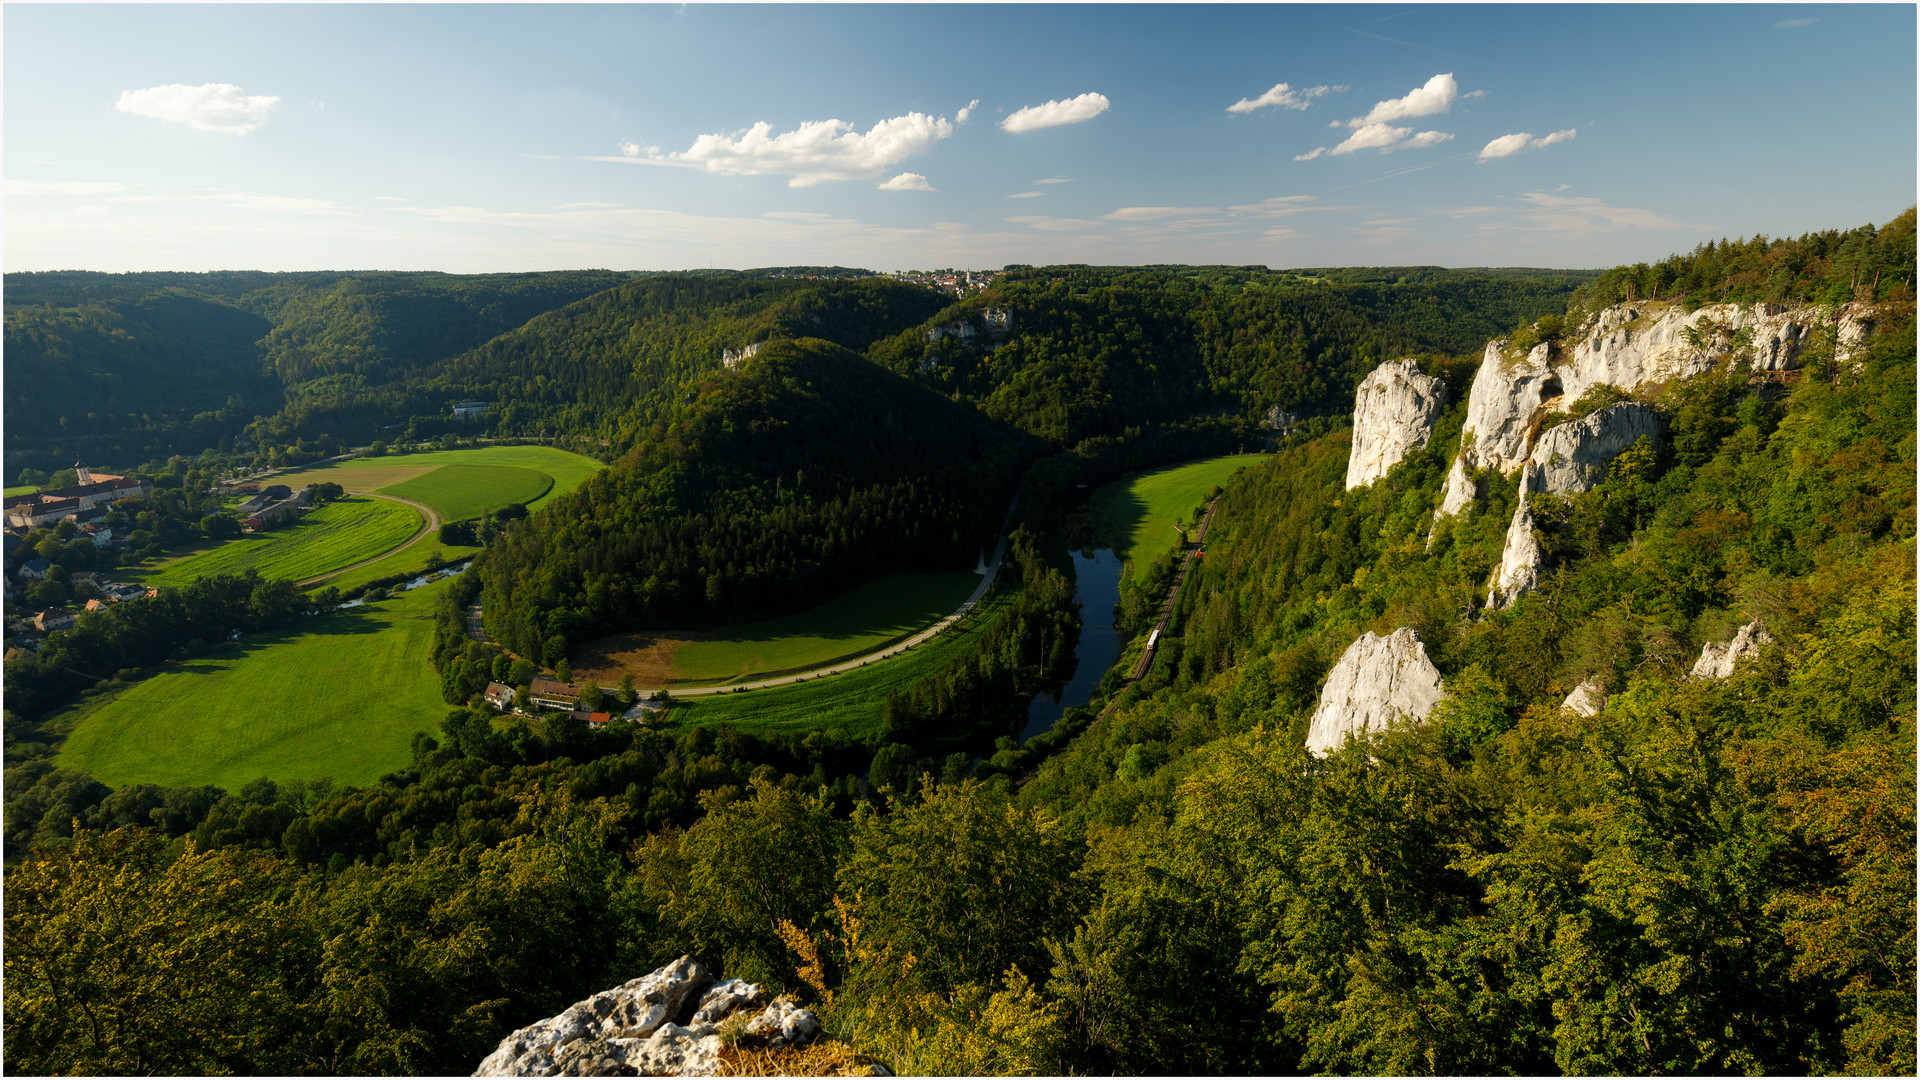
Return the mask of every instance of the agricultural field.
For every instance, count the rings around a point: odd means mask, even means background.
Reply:
[[[1262,460],[1265,455],[1249,454],[1207,459],[1134,474],[1097,489],[1092,495],[1090,509],[1094,524],[1128,567],[1129,577],[1142,577],[1154,558],[1172,548],[1181,536],[1174,523],[1188,518],[1213,486],[1222,486],[1238,469]]]
[[[57,759],[62,766],[81,768],[106,784],[215,785],[232,791],[263,776],[277,781],[329,777],[339,783],[365,785],[409,763],[413,733],[433,730],[446,708],[429,662],[434,602],[447,585],[438,582],[385,601],[309,619],[293,628],[246,638],[232,647],[177,664],[111,698],[92,702],[53,723],[73,727]]]
[[[532,510],[573,489],[604,466],[595,460],[545,446],[497,446],[479,448],[352,459],[262,479],[264,483],[283,483],[297,489],[309,483],[334,482],[350,491],[391,493],[433,506],[447,521],[475,517],[483,510],[525,500]],[[543,478],[534,481],[529,472]]]
[[[476,546],[442,545],[435,536],[430,535],[413,544],[367,564],[343,572],[317,584],[316,588],[337,587],[344,592],[373,581],[400,574],[422,572],[436,553],[443,562],[458,562],[482,550]]]
[[[811,610],[775,619],[719,627],[705,632],[629,632],[587,644],[570,660],[576,677],[607,685],[617,684],[626,672],[641,686],[699,685],[728,682],[818,666],[880,648],[924,629],[958,607],[979,586],[980,576],[970,572],[887,575]]]
[[[451,464],[435,468],[428,473],[382,488],[381,493],[420,502],[435,508],[445,520],[467,520],[512,503],[530,504],[542,498],[554,485],[554,479],[546,473],[522,467],[493,465]]]
[[[0,491],[0,495],[9,498],[20,495],[33,494],[40,490],[38,486],[34,485],[19,486],[7,487]]]
[[[252,568],[267,578],[305,579],[375,556],[400,544],[417,533],[424,524],[417,511],[402,504],[381,499],[350,497],[316,508],[294,522],[229,540],[216,546],[146,568],[128,569],[117,576],[151,585],[175,586],[213,574],[241,574]]]
[[[936,672],[954,659],[971,654],[976,637],[1009,606],[1018,589],[991,592],[969,616],[935,638],[907,652],[852,671],[773,688],[681,699],[668,714],[674,727],[730,726],[759,735],[838,728],[855,737],[881,732],[881,704],[889,690],[907,687]]]

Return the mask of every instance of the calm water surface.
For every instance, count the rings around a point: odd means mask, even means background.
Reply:
[[[1072,553],[1082,620],[1073,676],[1057,697],[1042,693],[1035,696],[1022,737],[1023,742],[1052,728],[1068,707],[1083,707],[1107,670],[1117,660],[1122,644],[1112,623],[1112,613],[1118,601],[1119,580],[1123,565],[1111,549],[1101,548]]]

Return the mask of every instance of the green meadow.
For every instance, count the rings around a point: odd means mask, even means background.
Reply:
[[[901,574],[882,577],[818,607],[791,616],[717,628],[700,640],[681,646],[674,654],[672,672],[675,680],[691,683],[712,683],[820,665],[879,648],[924,629],[959,606],[979,586],[980,576],[970,572],[931,574]]]
[[[979,634],[1006,609],[1019,590],[995,589],[969,616],[933,639],[909,651],[844,673],[819,677],[779,687],[688,698],[678,701],[670,712],[674,726],[730,726],[758,734],[840,728],[854,736],[881,732],[881,707],[888,691],[904,689],[936,672],[956,658],[969,655]]]
[[[529,509],[536,509],[554,498],[571,491],[606,465],[590,458],[549,447],[533,445],[514,445],[410,454],[377,458],[358,458],[342,464],[344,468],[384,464],[418,466],[472,465],[510,467],[542,473],[551,478],[551,487],[529,504]],[[505,505],[505,499],[492,506]]]
[[[470,464],[445,464],[424,475],[381,488],[381,493],[424,503],[436,509],[445,520],[465,520],[512,503],[533,504],[555,486],[555,479],[547,473],[517,466]]]
[[[57,759],[60,765],[84,769],[106,784],[216,785],[232,791],[255,779],[293,780],[329,777],[340,783],[365,785],[408,763],[413,733],[433,730],[446,709],[429,662],[434,601],[448,584],[439,582],[386,601],[313,618],[282,631],[248,637],[228,648],[173,665],[111,698],[91,702],[53,723],[73,727]]]
[[[251,569],[268,578],[304,579],[366,559],[401,544],[419,531],[423,523],[417,511],[400,503],[364,497],[348,497],[314,509],[298,519],[263,531],[238,537],[201,552],[148,569],[123,571],[124,578],[152,585],[175,586],[213,574],[239,574]]]
[[[1154,558],[1172,548],[1181,538],[1175,523],[1188,518],[1213,486],[1225,486],[1226,480],[1241,468],[1264,459],[1262,454],[1227,456],[1171,466],[1130,475],[1096,490],[1091,497],[1090,510],[1095,526],[1129,568],[1129,576],[1142,577]]]

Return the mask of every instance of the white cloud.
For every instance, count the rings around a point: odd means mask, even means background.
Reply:
[[[1386,154],[1397,150],[1421,148],[1449,141],[1453,138],[1452,134],[1432,130],[1415,133],[1411,127],[1397,127],[1382,123],[1364,125],[1353,132],[1346,140],[1331,148],[1321,147],[1305,154],[1294,156],[1296,161],[1312,160],[1323,155],[1343,155],[1369,149],[1377,149]]]
[[[1159,220],[1172,217],[1185,217],[1218,212],[1216,208],[1208,207],[1129,207],[1116,210],[1103,216],[1103,220],[1136,222]]]
[[[1257,203],[1237,205],[1228,208],[1235,213],[1259,217],[1284,217],[1303,212],[1325,208],[1305,205],[1315,200],[1313,196],[1300,195],[1267,198]]]
[[[1088,228],[1097,227],[1097,222],[1077,219],[1056,218],[1043,215],[1008,216],[1007,221],[1026,225],[1035,230],[1052,232],[1071,231]]]
[[[979,99],[972,99],[967,106],[960,109],[956,114],[955,122],[958,124],[965,124],[968,120],[972,112],[979,104]]]
[[[1450,133],[1429,130],[1416,134],[1402,143],[1387,148],[1382,152],[1389,152],[1400,149],[1412,149],[1435,145],[1451,140],[1455,137]]]
[[[619,144],[618,148],[623,157],[634,158],[645,156],[658,156],[662,150],[657,144],[643,147],[633,141],[626,141]]]
[[[791,188],[808,187],[825,181],[869,178],[911,156],[922,154],[953,134],[954,125],[946,119],[915,112],[880,121],[862,135],[853,125],[837,119],[803,122],[796,130],[774,135],[772,125],[763,121],[734,136],[713,134],[699,136],[688,150],[661,155],[652,147],[643,156],[629,155],[624,159],[651,164],[680,165],[728,175],[786,175]]]
[[[1282,82],[1274,86],[1257,98],[1244,98],[1227,108],[1228,113],[1241,114],[1248,113],[1264,107],[1273,106],[1296,110],[1304,110],[1308,108],[1312,99],[1343,90],[1348,87],[1322,85],[1294,90],[1288,83]]]
[[[1452,102],[1458,94],[1458,85],[1451,72],[1433,76],[1423,87],[1414,90],[1402,97],[1378,102],[1367,115],[1349,120],[1347,126],[1356,129],[1387,122],[1448,112]]]
[[[904,172],[878,185],[878,190],[889,191],[937,191],[923,174],[911,172]]]
[[[1038,191],[1028,191],[1005,196],[1010,199],[1022,199],[1043,197],[1046,193]]]
[[[1491,159],[1511,156],[1528,150],[1537,149],[1573,139],[1576,135],[1576,129],[1565,129],[1537,139],[1525,132],[1506,135],[1492,140],[1480,151],[1478,158],[1483,161]]]
[[[1811,25],[1820,21],[1818,17],[1804,17],[1779,21],[1773,24],[1773,28],[1785,30],[1798,29]]]
[[[1313,160],[1322,156],[1328,152],[1326,147],[1320,147],[1308,152],[1294,157],[1294,161],[1306,161]]]
[[[195,197],[201,199],[217,201],[227,208],[274,213],[302,215],[352,215],[354,211],[342,204],[332,200],[240,193],[222,193]]]
[[[117,182],[53,181],[27,181],[10,179],[5,181],[4,189],[5,195],[59,195],[82,196],[119,192],[129,190],[129,185]]]
[[[1006,131],[1016,133],[1082,122],[1093,118],[1110,109],[1110,101],[1102,94],[1090,92],[1062,101],[1050,100],[1044,104],[1022,108],[1003,120],[1000,126]]]
[[[554,210],[607,209],[617,209],[620,204],[601,202],[571,202],[555,205]]]
[[[1464,101],[1478,100],[1486,97],[1489,93],[1484,89],[1477,89],[1468,93],[1461,95],[1459,100]]]
[[[281,100],[276,96],[247,95],[236,85],[211,83],[198,86],[171,84],[123,92],[115,106],[118,111],[184,124],[195,130],[242,136],[258,130],[266,124],[270,110]]]
[[[1050,178],[1042,179],[1032,182],[1036,185],[1052,185],[1072,182],[1072,178],[1068,177],[1054,177]]]

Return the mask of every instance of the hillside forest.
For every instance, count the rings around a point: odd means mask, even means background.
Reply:
[[[481,342],[365,335],[361,360],[325,347],[269,368],[238,348],[225,360],[255,382],[235,406],[253,442],[359,438],[471,397],[504,402],[498,435],[574,437],[612,464],[570,495],[498,528],[438,612],[435,655],[448,710],[405,767],[364,788],[314,779],[219,787],[109,786],[52,760],[53,667],[108,673],[135,632],[93,617],[6,670],[5,1067],[21,1073],[467,1074],[507,1033],[684,955],[793,995],[863,1053],[899,1074],[1910,1074],[1915,1071],[1915,218],[1912,210],[1880,227],[1728,242],[1605,272],[1058,267],[1014,269],[968,300],[910,298],[888,282],[711,275],[632,277],[567,300],[584,276],[442,284],[448,302],[525,320]],[[500,718],[473,703],[474,684],[523,664],[555,667],[582,635],[771,611],[885,571],[967,568],[1009,526],[1008,603],[964,658],[873,703],[880,733]],[[1737,342],[1709,372],[1632,389],[1665,423],[1580,494],[1529,496],[1545,564],[1538,585],[1505,609],[1484,600],[1520,498],[1519,477],[1494,473],[1467,511],[1435,521],[1487,340],[1554,347],[1628,299],[1815,305],[1822,319],[1791,372],[1755,372]],[[1037,690],[1060,681],[1082,623],[1066,551],[1085,542],[1085,492],[1140,468],[1244,449],[1270,451],[1226,483],[1157,661],[1138,684],[1109,673],[1088,705],[1024,744],[1008,728]],[[1359,635],[1414,628],[1448,690],[1424,723],[1393,723],[1319,757],[1303,741],[1329,670]],[[1354,388],[1377,364],[1406,355],[1450,390],[1430,438],[1372,484],[1345,490]],[[271,341],[315,282],[218,275],[169,286],[222,313],[200,332]],[[20,325],[60,341],[59,311],[128,319],[160,286],[79,276],[45,286]],[[258,581],[211,582],[152,616],[226,626],[285,615]],[[1725,679],[1690,678],[1694,657],[1756,619],[1772,638]],[[164,364],[172,341],[116,339],[100,322],[102,367]],[[184,398],[143,445],[199,449]],[[1871,312],[1869,333],[1844,349],[1834,326],[1842,304]],[[295,408],[298,385],[353,377],[325,408]],[[1588,678],[1610,695],[1590,717],[1561,705]],[[16,299],[7,278],[10,467]],[[497,645],[470,640],[463,615],[479,600]],[[720,350],[767,346],[731,368]]]

